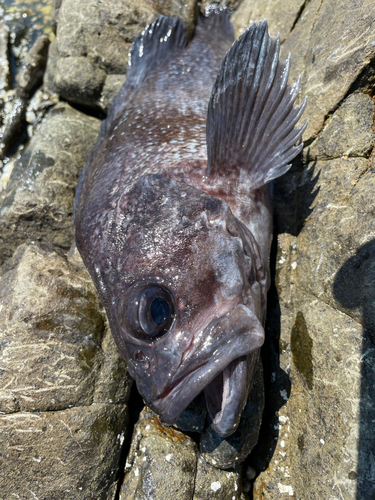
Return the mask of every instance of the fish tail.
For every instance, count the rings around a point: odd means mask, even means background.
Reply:
[[[208,174],[225,176],[237,171],[246,171],[249,176],[252,189],[256,189],[284,174],[291,167],[288,163],[303,149],[303,143],[294,146],[301,137],[308,123],[300,127],[295,127],[306,106],[306,98],[300,106],[293,107],[300,88],[300,78],[292,85],[287,84],[290,65],[290,57],[284,62],[279,61],[280,37],[271,38],[268,33],[267,19],[258,23],[254,23],[239,37],[225,56],[213,87],[208,109],[207,128]]]

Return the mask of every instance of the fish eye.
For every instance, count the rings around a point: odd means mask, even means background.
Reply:
[[[135,286],[125,298],[122,305],[119,309],[118,316],[120,323],[132,334],[138,338],[146,340],[153,340],[167,333],[171,328],[174,318],[174,306],[172,297],[168,290],[163,287],[152,284],[145,285],[141,284]]]
[[[158,297],[152,301],[150,309],[150,313],[153,320],[156,324],[160,325],[164,323],[170,316],[170,307],[167,301],[164,298]]]

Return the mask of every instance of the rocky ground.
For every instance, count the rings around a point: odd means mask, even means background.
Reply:
[[[127,56],[132,40],[158,13],[180,16],[191,37],[202,2],[97,0],[55,0],[53,6],[55,37],[42,36],[23,44],[22,15],[0,11],[0,83],[2,183],[0,217],[0,500],[16,498],[28,500],[223,499],[369,500],[375,498],[375,312],[375,165],[374,146],[375,42],[375,6],[372,0],[236,0],[227,2],[237,36],[251,21],[268,17],[271,36],[280,31],[282,58],[292,52],[292,79],[302,76],[301,96],[309,96],[304,118],[309,118],[303,153],[296,159],[290,172],[275,184],[275,235],[272,259],[274,282],[269,294],[267,341],[262,353],[265,385],[265,406],[259,440],[255,448],[263,405],[263,379],[261,366],[237,435],[221,441],[205,427],[205,414],[198,402],[180,419],[179,428],[164,429],[151,411],[142,407],[110,334],[96,291],[75,249],[72,213],[76,184],[111,100],[126,79]],[[17,82],[12,82],[10,50],[18,52],[21,63]]]

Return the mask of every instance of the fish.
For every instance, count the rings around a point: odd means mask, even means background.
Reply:
[[[197,395],[204,391],[210,426],[220,437],[229,437],[237,428],[253,381],[265,335],[264,328],[270,279],[269,259],[273,228],[270,183],[288,171],[291,161],[302,149],[301,137],[307,125],[297,126],[307,101],[295,106],[301,80],[288,84],[290,57],[285,61],[279,61],[280,39],[269,37],[267,19],[253,24],[234,41],[234,32],[226,9],[213,8],[198,22],[193,38],[188,42],[183,24],[177,17],[158,16],[132,43],[126,81],[114,100],[101,127],[98,140],[79,179],[74,208],[77,247],[91,275],[107,314],[112,334],[145,403],[158,414],[163,425],[172,425]]]

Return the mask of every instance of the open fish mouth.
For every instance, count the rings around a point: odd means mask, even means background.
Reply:
[[[149,404],[154,411],[159,414],[162,422],[169,425],[173,424],[190,403],[200,392],[204,390],[208,412],[211,420],[211,426],[221,437],[226,437],[232,434],[238,426],[242,411],[246,403],[251,382],[254,371],[254,363],[258,356],[259,349],[263,343],[264,337],[264,331],[262,325],[253,313],[244,306],[238,306],[234,309],[237,322],[231,329],[234,337],[222,343],[221,347],[215,350],[207,361],[189,372],[182,375],[161,394],[158,399]]]

